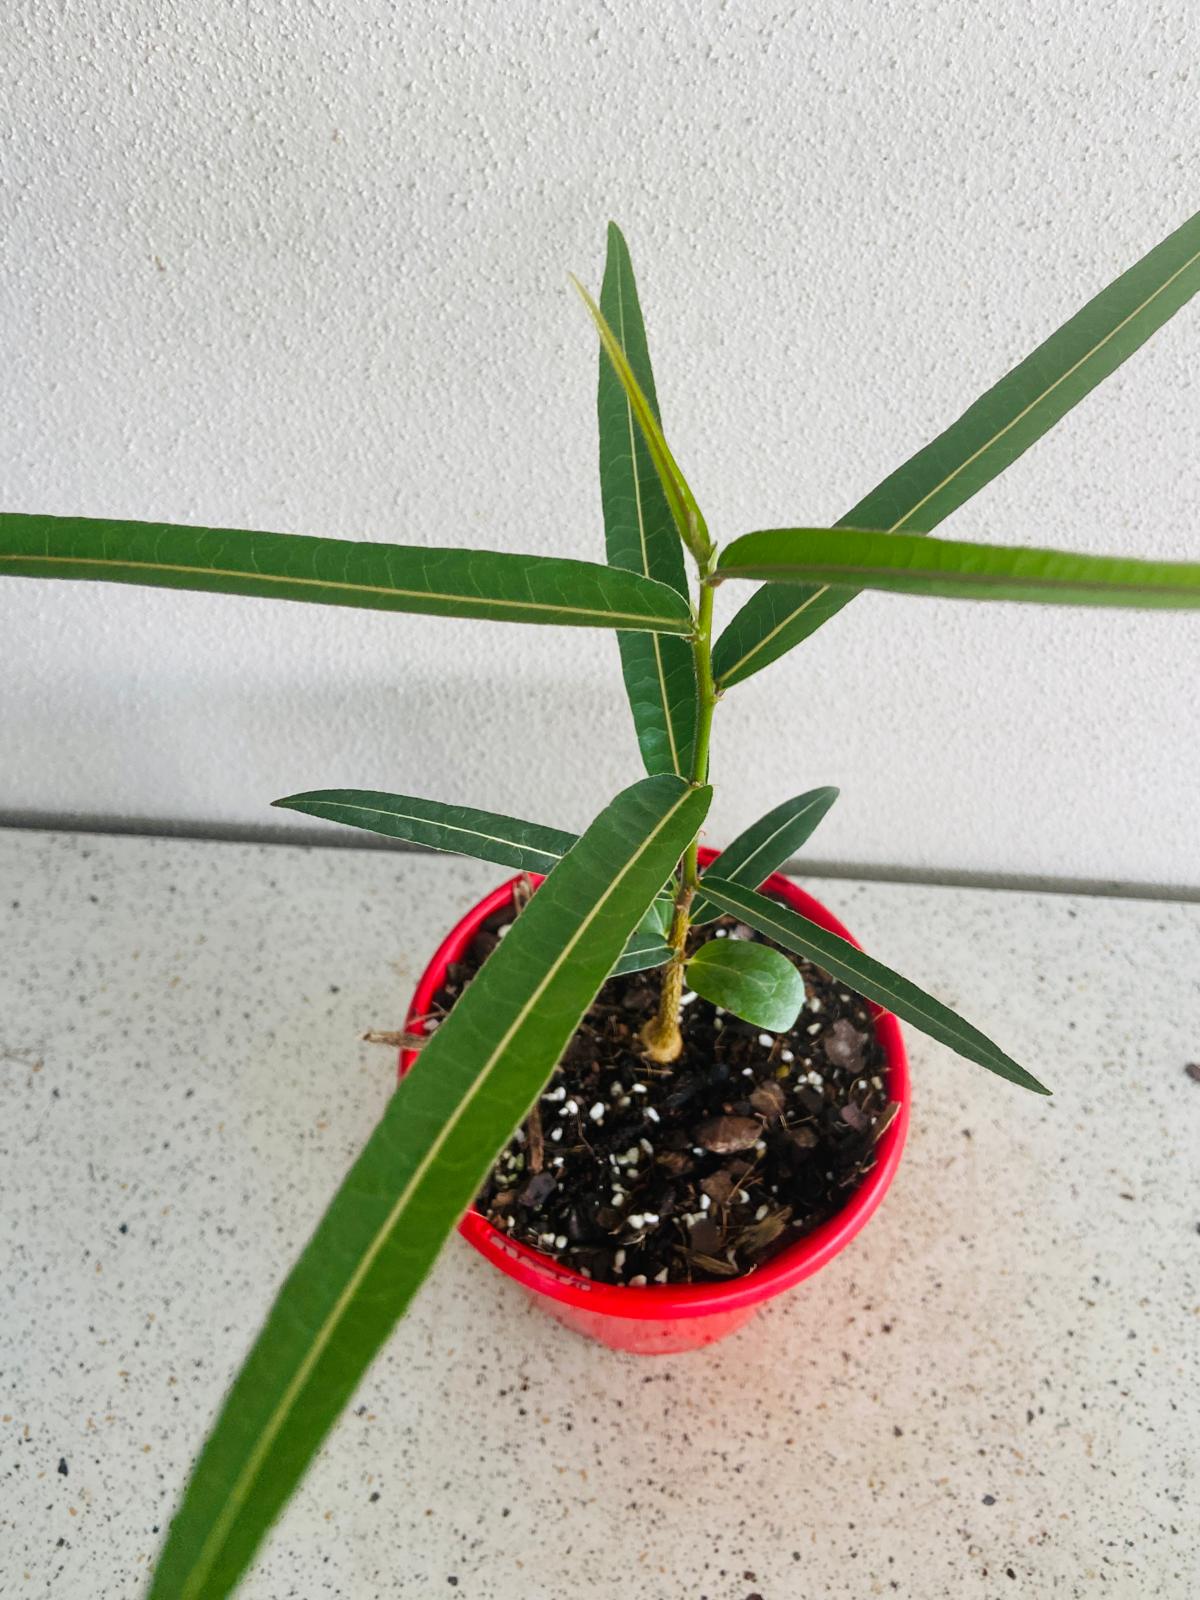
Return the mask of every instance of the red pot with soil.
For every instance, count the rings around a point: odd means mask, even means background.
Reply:
[[[907,1130],[911,1085],[897,1021],[803,963],[809,1000],[788,1034],[767,1035],[695,997],[683,1007],[684,1055],[671,1068],[654,1068],[637,1054],[637,1030],[655,1005],[656,975],[632,974],[606,983],[532,1116],[509,1145],[458,1230],[476,1249],[564,1324],[615,1349],[642,1354],[674,1353],[701,1347],[735,1332],[762,1304],[816,1272],[853,1239],[879,1205],[897,1169]],[[415,992],[406,1026],[418,1034],[447,1005],[513,915],[517,886],[541,881],[531,875],[514,878],[488,895],[459,922],[433,956]],[[778,873],[762,889],[836,935],[852,937],[827,908]],[[723,918],[698,937],[749,935]],[[418,1057],[405,1050],[399,1063],[402,1076]]]

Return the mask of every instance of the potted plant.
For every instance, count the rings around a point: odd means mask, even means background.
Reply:
[[[0,515],[0,572],[209,590],[418,613],[614,630],[646,775],[607,804],[578,839],[547,825],[401,795],[324,789],[277,803],[419,844],[503,863],[519,872],[454,930],[424,978],[413,1007],[406,1077],[284,1285],[205,1445],[154,1571],[150,1594],[163,1600],[212,1600],[229,1592],[456,1222],[499,1262],[587,1330],[613,1338],[612,1320],[653,1325],[740,1314],[838,1249],[878,1199],[898,1158],[908,1094],[897,1017],[1020,1086],[1047,1091],[1003,1050],[924,991],[859,950],[832,916],[778,875],[836,798],[828,787],[787,799],[721,852],[701,851],[712,718],[722,696],[813,633],[863,587],[906,594],[1113,606],[1200,608],[1200,567],[923,537],[1056,422],[1200,288],[1200,216],[1166,238],[832,527],[752,531],[719,550],[663,436],[629,253],[613,227],[600,306],[586,300],[600,334],[600,464],[608,563],[75,518]],[[762,582],[715,640],[712,595],[720,582]]]

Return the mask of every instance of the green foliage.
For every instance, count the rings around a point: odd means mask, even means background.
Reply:
[[[789,799],[765,814],[723,849],[706,870],[728,880],[754,888],[759,887],[767,877],[794,856],[811,835],[837,799],[839,792],[836,787],[821,787]],[[701,897],[693,904],[690,915],[693,923],[710,920],[718,914],[716,908]]]
[[[737,539],[721,553],[717,576],[786,582],[796,577],[815,578],[830,586],[949,598],[1150,609],[1194,609],[1200,607],[1200,563],[1166,562],[1089,555],[1045,549],[988,545],[875,531],[801,528],[760,531]]]
[[[576,835],[512,817],[416,797],[369,790],[331,789],[301,793],[275,801],[274,805],[429,848],[473,857],[545,875],[576,842]]]
[[[805,984],[793,962],[765,945],[734,938],[716,938],[704,943],[686,965],[686,979],[697,994],[754,1025],[777,1033],[791,1029],[805,1000]]]
[[[710,793],[665,776],[641,780],[609,805],[553,871],[429,1042],[345,1180],[286,1282],[222,1410],[194,1473],[155,1570],[151,1600],[214,1600],[232,1588],[384,1339],[429,1270],[446,1236],[551,1072],[593,996],[707,810]]]
[[[277,800],[274,805],[431,849],[473,857],[544,875],[575,845],[578,836],[531,822],[473,808],[378,791],[344,789],[312,791]],[[664,941],[672,903],[661,894],[631,937],[614,970],[614,975],[661,965],[671,954]]]
[[[839,526],[926,534],[1026,451],[1200,290],[1200,216],[1198,212],[1100,293],[971,406],[949,428],[915,454],[849,510]],[[765,667],[813,633],[850,601],[853,592],[817,584],[770,585],[753,595],[731,621],[714,648],[714,670],[719,685],[729,687]]]
[[[670,585],[684,595],[688,592],[683,550],[667,495],[634,412],[632,400],[607,354],[600,350],[597,400],[600,482],[609,563]],[[666,634],[621,632],[618,637],[624,679],[643,761],[649,773],[674,772],[682,776],[690,773],[698,712],[696,674],[692,651],[685,641]],[[600,300],[601,311],[627,360],[629,370],[657,424],[659,413],[644,325],[628,247],[618,227],[609,224],[607,265]]]
[[[700,508],[669,447],[657,416],[656,409],[645,392],[627,356],[622,341],[613,330],[603,312],[578,280],[571,279],[591,315],[601,339],[602,347],[624,392],[649,454],[680,537],[698,562],[703,565],[713,553],[713,546]],[[632,271],[630,267],[626,278],[632,286]]]
[[[810,960],[863,995],[975,1063],[1020,1086],[1044,1095],[1050,1092],[983,1034],[920,988],[847,942],[781,904],[741,885],[723,881],[710,875],[706,879],[706,892],[718,906],[786,948]]]
[[[106,520],[0,513],[0,574],[136,584],[455,617],[689,634],[693,625],[687,599],[664,584],[615,568],[574,560],[483,551],[366,543],[270,533]]]
[[[921,538],[1038,439],[1200,289],[1200,214],[1149,252],[848,513],[835,530],[798,526],[743,535],[718,557],[703,515],[665,440],[629,249],[612,226],[600,306],[580,289],[601,337],[598,413],[607,564],[477,550],[368,543],[121,521],[0,513],[0,575],[109,581],[466,618],[615,629],[646,778],[614,799],[582,837],[508,816],[373,790],[314,790],[276,803],[405,841],[550,875],[427,1045],[289,1276],[204,1449],[153,1576],[153,1600],[224,1600],[513,1128],[520,1122],[607,974],[664,964],[663,1003],[643,1046],[666,1053],[679,1038],[675,1006],[685,975],[699,993],[772,1032],[789,1028],[804,997],[798,969],[776,951],[743,940],[711,940],[687,959],[690,924],[728,911],[972,1061],[1029,1090],[1048,1092],[1023,1067],[947,1007],[873,958],[755,890],[806,841],[838,793],[818,788],[777,805],[728,847],[701,879],[697,858],[713,717],[720,696],[806,638],[861,590],[1094,605],[1195,607],[1200,566]],[[736,577],[764,581],[713,645],[713,584]],[[697,565],[698,599],[689,600],[685,553]]]

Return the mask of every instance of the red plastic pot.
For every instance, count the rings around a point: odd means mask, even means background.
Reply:
[[[641,1354],[675,1353],[702,1347],[727,1336],[748,1321],[762,1304],[816,1272],[846,1246],[873,1215],[895,1175],[905,1140],[910,1113],[910,1085],[906,1055],[896,1018],[871,1007],[884,1055],[889,1096],[901,1109],[879,1141],[876,1163],[839,1213],[746,1276],[717,1283],[652,1285],[634,1288],[600,1284],[505,1236],[472,1209],[458,1226],[464,1238],[501,1271],[521,1284],[547,1312],[569,1327],[618,1350]],[[407,1026],[419,1033],[449,964],[460,958],[486,919],[511,903],[516,877],[486,896],[459,922],[437,950],[419,983],[410,1008]],[[841,923],[820,903],[782,875],[773,874],[763,888],[827,930],[856,943]],[[400,1059],[401,1077],[416,1060],[415,1051],[404,1051]],[[702,850],[703,865],[712,860],[716,852]]]

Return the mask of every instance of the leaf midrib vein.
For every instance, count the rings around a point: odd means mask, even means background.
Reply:
[[[288,808],[315,812],[316,807],[341,812],[354,811],[371,815],[421,823],[445,831],[460,833],[472,838],[495,843],[543,857],[552,866],[561,859],[561,855],[538,846],[522,843],[512,838],[489,834],[479,829],[380,806],[372,806],[332,800],[310,801],[303,807],[292,803]]]
[[[196,577],[233,578],[252,583],[296,585],[364,594],[374,594],[458,604],[603,618],[612,621],[662,625],[665,631],[682,634],[689,630],[690,620],[607,610],[571,604],[474,596],[462,593],[400,588],[386,585],[369,585],[342,580],[260,573],[253,570],[190,566],[181,564],[95,557],[57,556],[34,554],[2,554],[0,562],[114,568],[119,570],[181,573]]]

